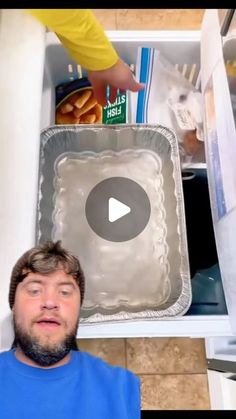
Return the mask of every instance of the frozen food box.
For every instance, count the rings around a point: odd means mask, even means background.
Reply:
[[[117,98],[113,104],[107,101],[107,105],[103,107],[99,104],[94,96],[93,88],[87,77],[82,77],[84,78],[77,79],[70,82],[61,84],[56,87],[56,124],[62,125],[73,124],[116,124],[128,122],[127,117],[127,96],[126,92],[121,94],[118,90]]]

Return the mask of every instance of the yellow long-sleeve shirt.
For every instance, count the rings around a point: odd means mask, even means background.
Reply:
[[[46,26],[56,34],[72,58],[83,67],[88,70],[104,70],[113,66],[118,60],[118,55],[104,32],[104,30],[91,11],[87,9],[31,9],[27,11]]]

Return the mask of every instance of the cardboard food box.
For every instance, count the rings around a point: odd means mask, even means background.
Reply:
[[[118,92],[117,97],[114,103],[107,101],[107,105],[103,108],[96,100],[93,93],[93,88],[88,79],[84,77],[70,82],[61,84],[56,87],[56,116],[55,120],[57,124],[119,124],[128,122],[127,105],[127,92],[121,94]]]

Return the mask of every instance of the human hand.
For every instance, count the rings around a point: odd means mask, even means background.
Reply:
[[[88,77],[93,87],[94,91],[94,95],[98,102],[103,106],[107,106],[107,100],[106,89],[108,84],[110,87],[110,95],[109,100],[112,104],[115,100],[117,95],[117,88],[121,91],[129,90],[133,92],[137,92],[143,89],[146,86],[142,83],[138,83],[135,79],[128,65],[119,59],[116,64],[109,68],[110,69],[95,71],[88,71]]]

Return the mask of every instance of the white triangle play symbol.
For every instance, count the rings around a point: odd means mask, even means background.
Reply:
[[[109,198],[108,207],[108,216],[109,222],[113,222],[119,219],[125,215],[131,212],[131,211],[130,207],[124,204],[120,201],[114,198]]]

